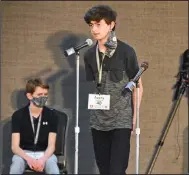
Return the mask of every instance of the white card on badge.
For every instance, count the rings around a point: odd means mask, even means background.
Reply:
[[[110,95],[94,94],[89,94],[88,99],[88,109],[96,109],[105,110],[109,110],[110,108]]]

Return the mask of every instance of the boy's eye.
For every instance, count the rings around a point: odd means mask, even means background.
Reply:
[[[92,27],[93,25],[94,24],[89,24],[89,27]]]

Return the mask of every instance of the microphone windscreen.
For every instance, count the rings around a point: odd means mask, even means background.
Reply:
[[[149,66],[148,62],[144,61],[141,65],[141,67],[145,68],[143,69],[146,70]]]
[[[91,39],[87,39],[86,42],[88,45],[89,46],[90,46],[94,43],[93,42]]]

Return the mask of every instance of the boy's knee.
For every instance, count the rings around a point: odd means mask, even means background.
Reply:
[[[15,155],[14,155],[12,159],[12,162],[20,163],[21,164],[25,164],[25,160],[19,156]]]
[[[55,155],[52,156],[46,161],[45,166],[45,172],[48,174],[59,174],[59,169],[57,163],[57,159]]]
[[[24,159],[16,155],[14,155],[12,159],[12,163],[10,167],[10,174],[22,174],[23,173],[25,169],[26,163]]]
[[[55,163],[57,164],[57,157],[54,155],[53,155],[47,159],[46,164],[50,164]]]

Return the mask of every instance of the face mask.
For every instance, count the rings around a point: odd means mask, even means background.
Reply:
[[[36,106],[42,108],[44,106],[45,106],[46,103],[48,98],[47,96],[41,96],[39,97],[32,97],[34,98],[30,101]]]
[[[116,36],[115,31],[111,31],[109,35],[109,37],[107,41],[104,45],[109,49],[116,49],[117,45],[117,40]]]
[[[108,57],[111,57],[115,51],[115,50],[117,47],[117,40],[116,36],[115,31],[111,31],[109,37],[107,41],[104,45],[105,45],[107,49],[106,54]]]

